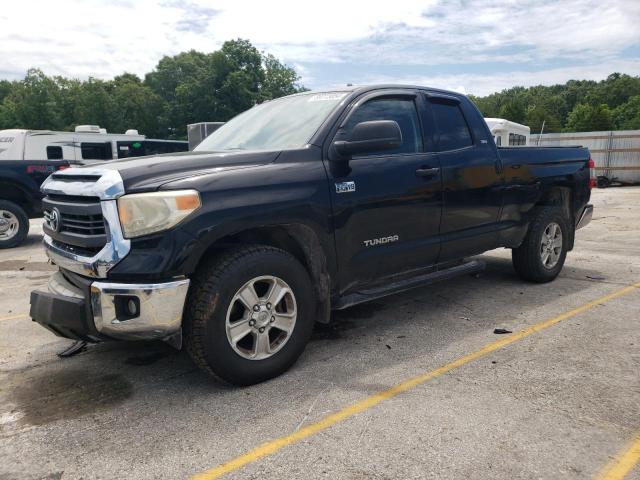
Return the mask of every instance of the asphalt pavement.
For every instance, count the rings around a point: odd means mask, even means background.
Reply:
[[[558,479],[611,478],[617,472],[629,479],[640,479],[633,448],[640,449],[640,406],[640,186],[593,191],[595,210],[593,222],[577,233],[576,243],[558,280],[544,285],[525,284],[513,273],[509,250],[496,250],[481,256],[488,268],[478,276],[465,276],[334,313],[331,326],[318,325],[310,344],[294,368],[279,378],[246,389],[218,385],[195,367],[186,354],[161,342],[92,344],[76,356],[63,359],[55,355],[71,345],[28,319],[29,291],[45,286],[55,267],[49,265],[41,247],[41,221],[35,219],[26,245],[10,250],[0,250],[0,479],[11,479],[186,478],[289,479],[477,479]],[[498,335],[495,328],[513,332]]]

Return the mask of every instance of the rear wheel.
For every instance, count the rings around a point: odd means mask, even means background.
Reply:
[[[311,334],[314,322],[313,313],[314,298],[312,285],[306,270],[293,256],[283,250],[264,246],[243,248],[226,254],[217,260],[203,266],[194,278],[185,317],[185,341],[189,354],[200,367],[217,378],[232,384],[249,385],[263,381],[283,373],[295,362],[302,352]]]
[[[561,271],[565,261],[569,236],[569,225],[561,209],[556,207],[540,207],[531,223],[529,230],[521,246],[512,250],[512,259],[514,267],[519,276],[526,280],[538,283],[544,283],[554,280]]]
[[[27,215],[23,209],[18,205],[10,201],[0,200],[0,249],[7,248],[11,248],[17,246],[23,242],[28,235],[29,227],[29,220]]]

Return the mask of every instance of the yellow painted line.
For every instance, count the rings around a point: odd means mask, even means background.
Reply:
[[[601,480],[623,480],[633,469],[640,461],[640,434],[638,434],[629,447],[618,455],[606,468],[600,475],[598,478]]]
[[[29,316],[28,315],[27,313],[21,313],[23,314],[18,314],[11,316],[4,317],[0,317],[0,321],[17,319],[21,318],[25,318]]]
[[[227,462],[192,477],[195,480],[212,480],[239,469],[262,458],[275,453],[287,446],[297,443],[338,423],[376,406],[382,402],[414,388],[426,382],[478,359],[569,318],[573,317],[586,311],[601,303],[620,297],[640,288],[640,282],[599,298],[565,313],[539,323],[501,339],[493,342],[474,352],[464,356],[433,370],[409,379],[386,390],[376,393],[341,410],[329,415],[314,423],[308,425],[295,432],[267,442]]]

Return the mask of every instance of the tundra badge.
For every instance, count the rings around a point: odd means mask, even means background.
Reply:
[[[372,239],[370,240],[364,240],[363,242],[365,246],[369,247],[398,241],[400,236],[396,235],[391,235],[391,236]]]
[[[353,192],[356,190],[355,183],[356,182],[350,181],[347,182],[335,183],[336,191],[337,194],[344,193]]]

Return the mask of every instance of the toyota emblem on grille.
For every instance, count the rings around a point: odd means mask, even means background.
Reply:
[[[59,232],[60,226],[60,213],[57,208],[53,208],[49,214],[47,215],[46,222],[49,228],[55,232]]]

